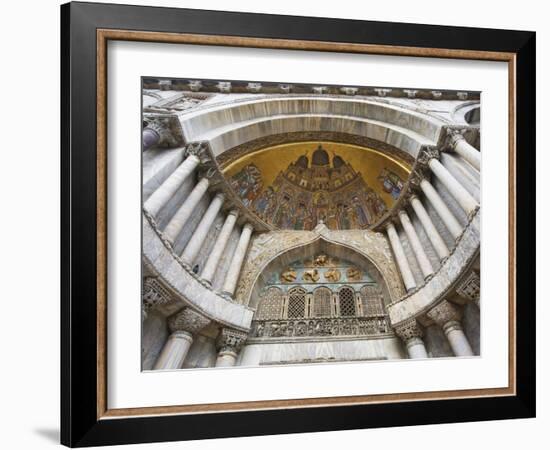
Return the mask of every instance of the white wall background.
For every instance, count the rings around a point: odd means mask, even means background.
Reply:
[[[2,282],[3,319],[0,324],[1,360],[0,385],[1,447],[11,449],[26,448],[39,449],[57,445],[59,416],[59,81],[59,0],[28,0],[24,2],[11,1],[2,3],[2,105],[1,115],[2,157],[0,181],[3,215],[0,249],[2,253]],[[488,446],[503,450],[523,447],[528,441],[541,449],[548,438],[544,428],[550,426],[550,390],[544,380],[548,378],[550,369],[548,353],[541,343],[550,341],[550,328],[544,325],[543,318],[549,316],[550,309],[539,285],[538,290],[538,415],[537,419],[294,435],[132,446],[136,448],[164,448],[213,449],[223,445],[228,449],[333,448],[347,445],[376,448],[444,449],[449,450]],[[516,2],[504,1],[495,9],[496,3],[465,0],[447,5],[438,0],[359,2],[355,0],[340,0],[336,2],[281,0],[266,2],[247,0],[213,0],[173,1],[130,0],[135,4],[347,18],[531,30],[537,31],[537,77],[538,81],[537,128],[542,131],[550,116],[542,107],[550,98],[541,81],[550,78],[549,64],[550,36],[544,3],[531,0]],[[540,146],[538,154],[538,230],[547,224],[548,214],[542,214],[543,199],[549,192],[544,187],[542,170],[550,165],[550,156]],[[540,281],[550,268],[541,255],[549,250],[548,233],[538,233],[537,277]]]

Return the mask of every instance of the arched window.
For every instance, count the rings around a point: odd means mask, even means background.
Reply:
[[[323,287],[318,287],[313,293],[313,317],[331,317],[331,302],[332,292],[329,288]]]
[[[349,287],[342,287],[339,291],[339,298],[340,316],[345,317],[356,316],[356,310],[355,293],[353,289]]]
[[[266,320],[280,319],[282,317],[283,305],[283,293],[280,288],[274,287],[269,287],[262,295],[259,303],[259,307],[256,316],[257,319]]]
[[[363,314],[367,316],[378,315],[383,315],[384,313],[383,299],[382,294],[378,286],[369,285],[365,285],[360,289],[360,293],[363,312]]]
[[[289,290],[288,306],[287,318],[301,318],[305,317],[305,310],[306,290],[300,287],[296,287]]]

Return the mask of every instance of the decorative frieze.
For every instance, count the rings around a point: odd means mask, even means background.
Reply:
[[[365,318],[361,317],[345,318],[317,318],[286,320],[258,320],[253,322],[250,337],[255,338],[279,338],[348,336],[363,336],[387,334],[391,336],[392,332],[387,316]]]

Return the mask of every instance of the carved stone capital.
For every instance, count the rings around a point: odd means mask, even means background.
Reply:
[[[176,147],[182,144],[184,140],[180,124],[178,118],[175,116],[148,116],[150,117],[145,117],[146,127],[158,134],[159,140],[156,146],[167,148]]]
[[[420,168],[424,168],[428,166],[429,161],[433,159],[440,159],[440,151],[436,147],[432,146],[422,146],[418,154],[417,159],[417,164]]]
[[[223,328],[218,336],[216,340],[216,347],[219,352],[231,352],[237,354],[239,353],[247,338],[247,334],[244,332],[228,328]]]
[[[444,300],[428,311],[426,315],[445,330],[447,325],[452,322],[460,324],[461,315],[459,309],[446,300]]]
[[[177,331],[183,331],[193,335],[197,333],[209,324],[210,320],[199,313],[189,308],[186,308],[175,314],[168,319],[169,330],[173,333]]]
[[[142,310],[144,319],[149,311],[161,305],[167,304],[173,301],[173,299],[170,293],[156,277],[146,277],[143,281]]]
[[[465,278],[463,278],[457,286],[456,291],[459,296],[467,300],[472,301],[478,302],[480,297],[480,279],[479,274],[472,270],[468,274]]]
[[[208,146],[206,142],[192,142],[187,145],[185,152],[185,156],[193,155],[199,158],[201,164],[205,164],[212,161],[212,156],[208,150]]]
[[[418,323],[415,319],[411,319],[398,326],[395,329],[397,335],[406,343],[413,339],[422,338],[423,333],[422,329]]]

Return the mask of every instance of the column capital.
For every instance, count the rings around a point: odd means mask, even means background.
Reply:
[[[456,291],[459,296],[467,300],[474,301],[479,301],[480,295],[480,279],[479,274],[472,270],[459,282],[456,288]]]
[[[228,216],[232,215],[236,217],[237,219],[239,215],[239,210],[236,208],[234,208],[230,210],[227,214]]]
[[[420,326],[417,321],[413,318],[408,320],[401,324],[395,327],[396,334],[406,343],[414,339],[423,338],[423,332]]]
[[[449,324],[457,323],[460,324],[461,314],[457,307],[456,307],[446,300],[444,300],[427,312],[426,316],[432,320],[440,326],[444,328],[444,332]]]
[[[244,224],[242,228],[243,232],[246,229],[252,232],[254,231],[254,228],[252,224],[248,222]]]
[[[185,151],[185,156],[189,156],[192,155],[198,158],[201,164],[205,164],[211,162],[212,160],[211,154],[208,150],[208,144],[205,142],[192,142],[187,144]]]
[[[169,330],[173,333],[178,331],[182,331],[193,335],[200,331],[210,323],[210,319],[206,318],[201,314],[189,308],[185,308],[168,319]]]
[[[440,151],[437,147],[425,145],[421,147],[416,159],[417,163],[421,167],[427,166],[429,162],[433,159],[438,159],[439,161],[440,155]]]
[[[465,139],[464,135],[462,130],[458,130],[452,129],[454,130],[449,130],[446,139],[444,148],[447,149],[451,149],[451,150],[455,148],[459,141],[464,141]]]
[[[178,118],[175,116],[149,116],[144,119],[146,123],[145,129],[152,130],[159,135],[159,140],[156,146],[165,148],[176,147],[183,144],[184,140],[181,128]]]
[[[248,336],[245,332],[229,328],[222,328],[216,340],[216,347],[219,353],[226,352],[230,352],[236,354],[238,354],[245,342]]]
[[[173,302],[173,298],[169,291],[162,284],[156,277],[145,277],[143,281],[142,306],[143,318],[146,318],[149,311],[159,306]]]
[[[218,199],[222,201],[224,200],[226,196],[224,192],[218,191],[220,192],[216,192],[214,198],[212,199]]]

